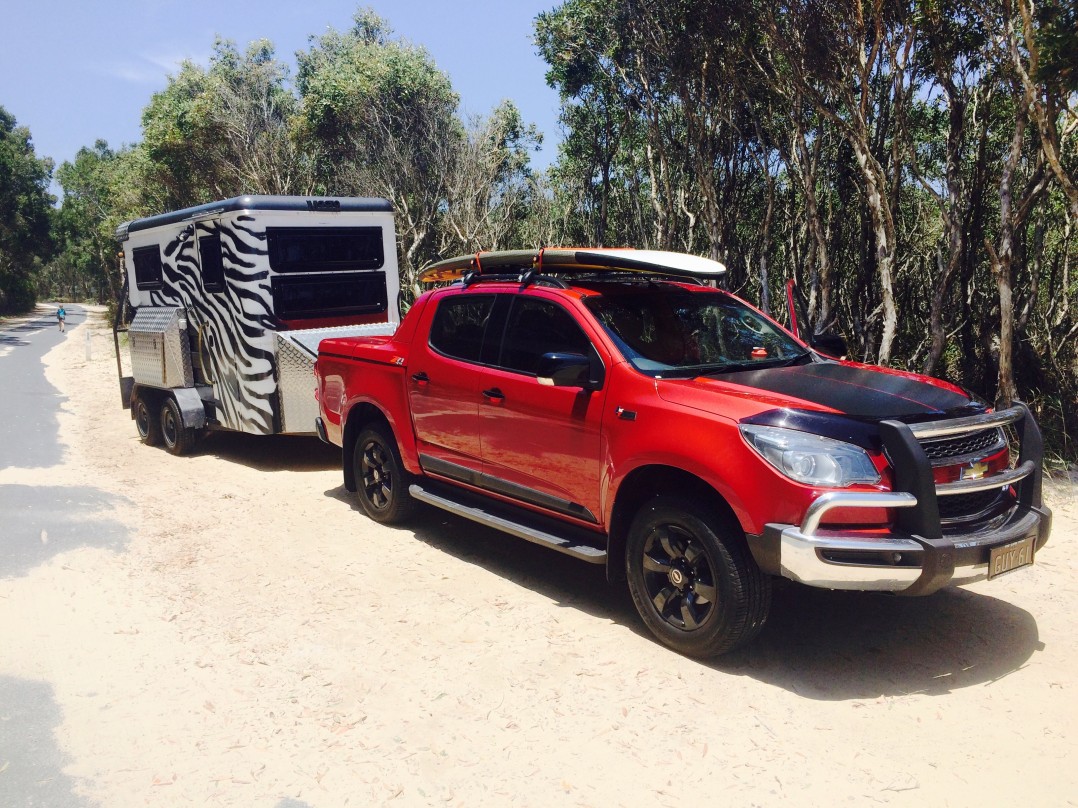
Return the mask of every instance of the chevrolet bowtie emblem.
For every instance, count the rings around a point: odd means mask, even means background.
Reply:
[[[964,480],[969,479],[982,479],[988,471],[988,464],[981,462],[975,462],[961,469],[960,478]]]

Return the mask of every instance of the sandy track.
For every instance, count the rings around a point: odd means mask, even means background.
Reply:
[[[751,647],[708,664],[681,658],[648,639],[623,588],[608,586],[597,569],[427,509],[408,530],[377,526],[359,515],[341,484],[335,452],[312,439],[211,435],[186,459],[140,445],[119,399],[109,331],[99,322],[92,325],[94,358],[85,360],[83,328],[47,357],[48,379],[69,397],[59,423],[66,462],[56,469],[0,471],[0,485],[93,486],[103,494],[75,514],[110,539],[62,549],[20,577],[0,579],[1,675],[49,687],[60,714],[54,733],[75,793],[102,806],[327,806],[406,805],[639,806],[713,803],[739,805],[1072,805],[1078,802],[1078,696],[1078,589],[1075,557],[1078,511],[1073,485],[1050,485],[1056,530],[1033,570],[920,600],[780,587],[767,629]]]

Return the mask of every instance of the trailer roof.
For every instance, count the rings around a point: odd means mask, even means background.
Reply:
[[[425,283],[456,281],[469,271],[476,271],[482,274],[496,274],[501,272],[534,269],[550,274],[579,271],[628,271],[705,280],[718,278],[726,272],[725,266],[717,261],[684,253],[626,248],[558,248],[519,251],[485,252],[448,259],[429,266],[420,273],[419,281]]]
[[[226,212],[250,210],[324,212],[392,212],[392,206],[388,199],[360,197],[314,197],[271,195],[245,195],[134,220],[120,225],[116,231],[117,240],[124,241],[130,233],[165,225],[200,219]]]

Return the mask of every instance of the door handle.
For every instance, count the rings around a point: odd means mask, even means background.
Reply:
[[[498,400],[500,401],[505,399],[505,396],[499,388],[495,387],[482,391],[482,395],[489,399]]]
[[[425,372],[421,371],[415,373],[411,375],[412,380],[419,383],[424,383],[429,382],[429,376]]]

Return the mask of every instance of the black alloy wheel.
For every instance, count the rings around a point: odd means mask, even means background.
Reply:
[[[650,601],[661,618],[668,624],[678,629],[690,631],[701,627],[713,614],[718,596],[715,584],[715,574],[705,548],[695,536],[678,525],[655,525],[646,538],[642,561],[645,587]]]
[[[162,441],[166,450],[175,455],[179,456],[187,454],[194,445],[196,438],[194,430],[186,427],[183,422],[182,413],[176,400],[171,396],[165,400],[160,412],[160,425]]]
[[[412,479],[404,467],[396,443],[388,429],[376,424],[363,430],[356,441],[353,457],[353,467],[357,488],[357,497],[363,510],[373,520],[387,525],[404,521],[413,513],[415,501],[407,491]]]
[[[155,446],[160,444],[162,438],[159,414],[154,406],[143,395],[139,395],[133,403],[135,425],[140,438],[146,445]]]
[[[737,523],[707,505],[682,497],[659,495],[643,506],[632,522],[627,541],[626,570],[630,591],[641,618],[660,641],[683,654],[696,657],[710,657],[725,653],[751,640],[763,627],[771,604],[771,580],[756,566]]]

